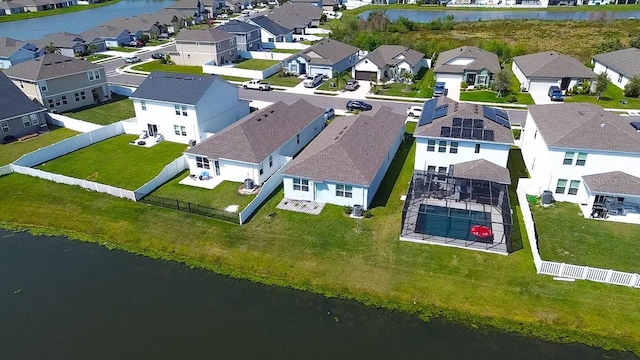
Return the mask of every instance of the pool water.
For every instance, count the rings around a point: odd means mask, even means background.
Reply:
[[[415,232],[435,236],[462,240],[477,241],[482,241],[469,232],[472,225],[482,225],[491,228],[491,214],[487,212],[469,210],[465,209],[450,208],[425,204],[421,204],[419,210]],[[491,242],[491,238],[485,240]]]

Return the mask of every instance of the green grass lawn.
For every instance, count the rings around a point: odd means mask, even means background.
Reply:
[[[87,61],[92,62],[97,61],[108,58],[112,57],[111,55],[99,54],[93,54],[84,58]]]
[[[260,70],[264,70],[273,66],[281,62],[278,60],[253,59],[248,59],[241,62],[233,66],[238,69]]]
[[[299,84],[303,80],[295,76],[281,76],[282,72],[279,72],[265,79],[265,81],[271,84],[271,85],[287,87],[293,87]]]
[[[59,127],[49,124],[50,131],[48,132],[22,142],[18,141],[7,144],[0,144],[0,166],[2,166],[13,162],[23,155],[43,147],[47,146],[78,134],[78,132],[64,128]]]
[[[123,188],[130,190],[134,190],[143,185],[154,177],[169,163],[177,158],[185,150],[186,146],[182,144],[163,142],[150,148],[145,148],[129,144],[129,141],[136,139],[138,135],[120,135],[100,142],[50,161],[37,167],[42,170]]]
[[[183,172],[170,181],[154,191],[151,195],[159,196],[174,199],[178,199],[184,201],[207,206],[222,210],[231,205],[239,205],[238,212],[242,211],[255,197],[255,195],[242,195],[237,192],[238,187],[242,184],[228,181],[223,182],[211,190],[197,187],[179,184],[181,180],[189,176],[189,170]]]
[[[172,72],[192,74],[205,75],[209,75],[202,72],[202,66],[190,66],[176,65],[162,64],[158,61],[152,61],[131,67],[132,70],[142,71],[146,72],[159,71]]]
[[[224,79],[228,81],[243,82],[245,82],[250,80],[252,79],[247,78],[230,76],[222,75],[218,75],[219,77]]]
[[[376,94],[380,95],[391,96],[406,97],[429,98],[433,97],[434,75],[432,70],[430,69],[423,68],[414,79],[414,84],[407,86],[403,83],[389,83],[384,86],[379,85]]]
[[[345,216],[341,207],[327,205],[319,216],[277,210],[276,206],[283,196],[282,188],[277,190],[246,225],[241,226],[204,217],[135,202],[19,174],[0,177],[3,199],[0,203],[0,218],[3,223],[28,226],[41,233],[63,234],[158,258],[171,259],[218,272],[259,282],[354,299],[370,305],[411,312],[423,318],[442,316],[478,327],[489,326],[556,341],[586,343],[602,347],[632,350],[640,354],[640,303],[637,289],[585,281],[568,282],[556,281],[550,276],[537,275],[515,197],[511,198],[514,209],[514,241],[522,241],[522,249],[508,256],[503,256],[461,249],[399,241],[402,206],[400,196],[405,194],[414,169],[415,145],[410,137],[399,149],[373,201],[372,218],[362,220],[358,231],[355,220]],[[119,169],[129,169],[128,177],[137,176],[140,166],[152,158],[146,155],[136,160],[126,160]],[[513,150],[509,163],[512,177],[524,170],[518,150]]]
[[[135,117],[135,113],[132,101],[127,97],[115,94],[112,94],[112,99],[106,102],[77,109],[64,113],[64,115],[77,119],[86,121],[101,125],[106,125],[130,118]]]
[[[4,16],[0,16],[0,23],[5,22],[15,21],[35,18],[44,17],[63,14],[82,11],[85,10],[92,9],[109,5],[114,4],[121,0],[109,0],[102,3],[96,3],[85,5],[76,5],[64,8],[41,11],[28,12],[9,15]]]
[[[121,47],[116,47],[108,48],[109,51],[114,51],[130,53],[135,52],[141,50],[140,48],[132,47],[125,47],[119,46]]]
[[[296,54],[300,52],[302,50],[296,49],[280,49],[274,48],[276,49],[271,49],[271,52],[280,53]]]
[[[543,260],[615,270],[634,273],[640,273],[640,247],[638,243],[640,236],[640,226],[633,224],[627,224],[589,219],[583,217],[578,205],[570,203],[559,202],[546,208],[536,205],[531,206],[539,237],[539,243],[540,253]]]
[[[574,95],[565,97],[565,102],[585,102],[597,104],[605,108],[635,109],[640,109],[640,98],[629,98],[624,96],[623,90],[614,85],[609,84],[606,91],[601,95],[600,100],[597,100],[595,96],[591,95]],[[621,104],[619,100],[627,100],[627,104]]]
[[[152,47],[162,45],[166,43],[166,41],[162,41],[153,39],[151,39],[144,45],[147,47]]]
[[[497,97],[497,92],[489,90],[482,90],[478,91],[462,91],[460,94],[460,101],[472,101],[494,103],[509,103],[507,100],[508,96]],[[518,92],[517,95],[519,100],[513,104],[534,104],[533,100],[529,93],[522,93]]]

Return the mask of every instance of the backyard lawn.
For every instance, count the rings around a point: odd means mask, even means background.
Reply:
[[[112,94],[112,99],[106,102],[77,109],[62,114],[69,117],[90,122],[101,125],[106,125],[130,118],[135,117],[135,113],[132,101],[127,97],[120,95]]]
[[[609,84],[606,91],[601,95],[600,100],[597,100],[595,96],[591,95],[574,95],[565,97],[565,102],[587,102],[597,104],[605,108],[635,109],[640,109],[640,98],[629,98],[624,96],[623,90],[614,85]],[[626,100],[627,104],[621,104],[619,100]]]
[[[133,70],[148,72],[157,71],[174,72],[192,74],[205,75],[209,75],[202,72],[202,66],[190,66],[176,65],[162,64],[158,61],[153,61],[131,67],[132,71]]]
[[[293,87],[299,84],[303,79],[296,76],[281,76],[284,74],[281,72],[279,72],[265,79],[265,81],[271,84],[271,85],[287,87]]]
[[[640,273],[640,247],[638,243],[640,236],[640,226],[633,224],[627,224],[583,218],[578,205],[570,203],[559,202],[547,208],[532,204],[531,208],[539,236],[539,245],[541,256],[543,260],[615,270],[634,273]]]
[[[136,189],[155,177],[167,164],[179,157],[186,148],[184,144],[171,143],[165,141],[150,148],[146,148],[129,144],[129,141],[136,139],[138,135],[120,135],[97,143],[50,161],[37,167],[42,170],[132,190]]]
[[[271,49],[271,52],[279,53],[283,53],[296,54],[303,50],[295,49],[280,49],[274,48],[276,49]]]
[[[253,59],[249,59],[241,62],[233,66],[238,69],[261,70],[265,70],[281,62],[277,60]]]
[[[49,124],[48,126],[51,131],[48,132],[22,142],[18,141],[7,144],[0,144],[0,166],[2,166],[13,162],[23,155],[43,147],[47,146],[78,134],[78,132]]]
[[[207,206],[217,209],[224,210],[227,206],[235,205],[239,206],[238,212],[242,211],[255,197],[255,195],[242,195],[237,192],[238,187],[242,184],[228,181],[223,182],[211,190],[197,187],[179,184],[181,180],[189,176],[189,171],[187,170],[178,175],[173,179],[154,191],[151,195],[174,199]]]

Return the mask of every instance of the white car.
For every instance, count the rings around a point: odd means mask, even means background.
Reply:
[[[317,86],[318,85],[323,81],[324,77],[323,75],[319,74],[314,74],[316,75],[311,75],[307,76],[303,82],[304,87],[308,88],[312,88]]]
[[[258,79],[254,79],[244,83],[243,86],[244,89],[252,89],[256,90],[267,91],[271,89],[270,84],[261,80]]]
[[[412,106],[408,108],[406,112],[407,116],[417,118],[421,116],[422,108],[423,107],[417,106]]]

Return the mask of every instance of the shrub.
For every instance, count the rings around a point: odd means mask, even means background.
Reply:
[[[624,95],[628,97],[636,98],[640,96],[640,76],[634,76],[625,86],[624,91]]]
[[[518,101],[518,99],[517,95],[513,94],[511,94],[507,96],[506,101],[510,103],[514,103]]]
[[[369,218],[373,217],[373,215],[370,210],[365,210],[362,212],[362,216],[365,218]]]
[[[521,134],[521,130],[519,129],[512,129],[514,139],[518,140],[519,139],[520,139]]]
[[[461,89],[462,89],[466,90],[468,87],[468,85],[466,81],[462,81],[460,85]]]
[[[346,215],[350,215],[352,213],[353,209],[351,206],[345,206],[344,205],[343,210],[345,214]]]

